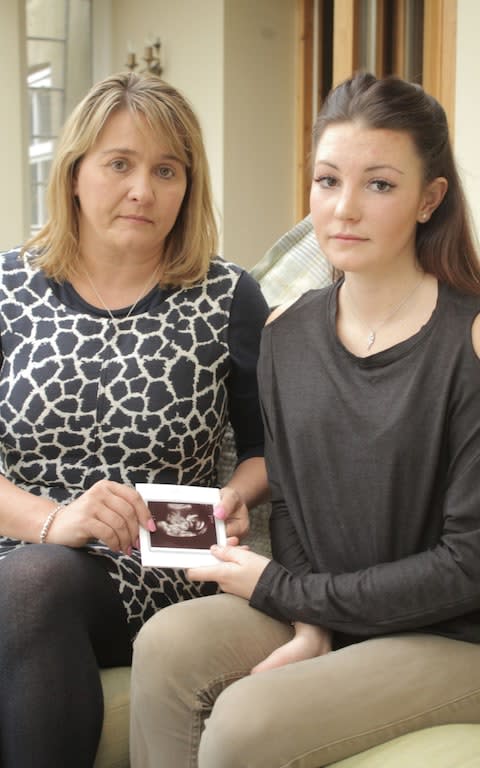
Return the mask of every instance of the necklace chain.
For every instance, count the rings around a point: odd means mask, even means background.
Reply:
[[[132,314],[139,301],[145,296],[150,285],[159,272],[160,264],[157,264],[155,269],[142,288],[141,291],[125,316],[117,319],[109,307],[108,307],[100,294],[94,284],[91,276],[84,265],[84,272],[95,295],[112,320],[119,319],[128,319]]]
[[[376,336],[380,328],[395,316],[400,310],[413,296],[420,286],[424,278],[425,274],[424,271],[420,279],[409,293],[388,313],[386,317],[382,319],[380,323],[374,328],[370,326],[359,316],[358,309],[352,296],[348,290],[346,282],[344,283],[347,296],[352,306],[351,309],[353,316],[369,331],[367,339],[367,351],[370,351],[376,340]]]

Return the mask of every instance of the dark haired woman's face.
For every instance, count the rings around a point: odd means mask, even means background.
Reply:
[[[313,224],[321,248],[331,263],[341,271],[381,270],[390,262],[401,260],[415,260],[415,237],[417,222],[421,221],[426,204],[425,188],[421,161],[409,136],[402,132],[366,128],[357,122],[330,125],[320,139],[315,153],[314,174],[311,190],[310,201]]]
[[[186,190],[186,172],[183,164],[148,126],[142,117],[135,119],[127,109],[111,114],[93,147],[82,160],[75,177],[74,190],[80,201],[79,219],[80,247],[82,252],[97,255],[101,252],[128,256],[157,257],[161,253],[165,239],[175,224]]]

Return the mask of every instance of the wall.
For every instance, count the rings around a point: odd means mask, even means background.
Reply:
[[[221,250],[227,258],[248,267],[253,265],[270,245],[294,223],[294,40],[293,29],[296,0],[138,0],[115,0],[110,4],[112,69],[124,68],[129,43],[141,57],[146,40],[160,37],[163,76],[188,97],[200,118],[211,169],[213,193],[222,237]]]
[[[0,251],[21,243],[26,235],[29,205],[27,175],[27,108],[25,83],[26,75],[24,46],[19,43],[24,37],[24,2],[20,0],[0,0],[0,70],[6,75],[2,79],[2,118],[0,122],[0,167],[2,171],[2,182],[0,186]]]
[[[224,136],[225,153],[224,170],[224,249],[226,257],[245,266],[253,266],[273,243],[294,224],[295,118],[294,82],[295,72],[295,38],[294,34],[295,4],[292,0],[225,0]]]
[[[95,79],[123,66],[129,39],[138,50],[142,50],[146,38],[159,35],[162,40],[167,79],[186,92],[201,118],[211,165],[215,198],[222,218],[224,213],[225,253],[231,259],[247,265],[255,262],[269,245],[293,223],[293,123],[293,20],[295,0],[135,0],[94,0]],[[2,82],[3,118],[0,122],[0,161],[3,182],[0,188],[0,249],[7,248],[24,240],[28,217],[28,181],[26,161],[26,136],[27,120],[24,53],[24,0],[0,0],[0,66],[7,75]],[[475,99],[480,61],[480,52],[476,32],[480,24],[480,6],[476,0],[458,0],[455,148],[477,230],[480,231],[480,155],[477,138],[480,115],[480,102]]]
[[[124,67],[129,42],[140,56],[146,41],[161,37],[165,78],[185,93],[195,109],[201,122],[211,170],[213,191],[222,237],[221,250],[230,259],[246,266],[252,266],[273,242],[294,223],[293,157],[294,147],[294,33],[295,0],[138,0],[93,0],[93,33],[94,47],[93,76],[95,80]],[[3,81],[4,104],[8,105],[8,118],[0,121],[0,159],[4,180],[0,190],[0,250],[24,240],[28,226],[27,121],[24,52],[24,0],[0,0],[0,65],[10,76]],[[77,57],[76,66],[80,69],[82,57]]]
[[[145,42],[159,37],[161,41],[161,60],[164,67],[163,78],[182,91],[192,104],[200,120],[211,169],[213,192],[220,223],[223,212],[224,147],[223,136],[223,43],[223,0],[174,0],[138,0],[134,3],[129,0],[114,0],[111,7],[111,22],[112,70],[124,69],[129,44],[135,49],[138,58],[142,56]]]
[[[455,118],[455,152],[462,176],[477,231],[480,234],[480,155],[478,138],[480,121],[480,102],[477,96],[478,90],[478,76],[480,72],[480,48],[478,44],[478,30],[480,26],[480,5],[477,0],[458,0],[457,11],[456,93]]]

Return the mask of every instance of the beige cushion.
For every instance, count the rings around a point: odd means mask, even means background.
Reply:
[[[129,712],[130,682],[130,667],[120,667],[100,670],[104,694],[104,705],[105,709],[103,729],[95,762],[93,768],[129,768]]]
[[[452,724],[432,727],[404,735],[354,756],[330,765],[329,768],[480,768],[480,725],[472,724]]]

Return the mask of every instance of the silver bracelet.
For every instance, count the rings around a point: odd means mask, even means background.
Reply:
[[[50,528],[58,512],[63,508],[64,504],[59,504],[49,513],[45,521],[41,530],[40,537],[40,543],[42,544],[46,543],[47,536]]]

